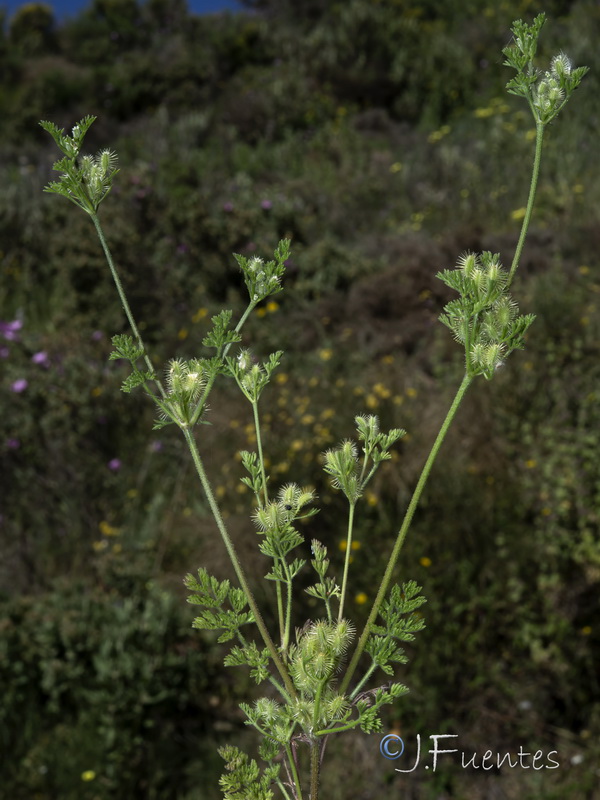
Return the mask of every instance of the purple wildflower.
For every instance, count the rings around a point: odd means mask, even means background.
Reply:
[[[13,382],[11,386],[11,390],[16,393],[20,393],[24,391],[28,386],[28,382],[25,378],[20,378]]]
[[[121,468],[122,464],[121,460],[117,458],[112,458],[108,463],[108,468],[113,471],[117,471]]]
[[[11,341],[18,341],[18,332],[22,327],[22,321],[17,319],[9,322],[0,321],[0,331],[6,340]]]
[[[229,202],[227,202],[223,204],[223,210],[228,213],[232,212],[234,208],[233,203]]]
[[[33,363],[41,366],[48,367],[50,366],[50,362],[46,351],[39,351],[33,355],[31,359]]]
[[[6,445],[8,449],[14,450],[19,449],[20,445],[20,440],[17,438],[11,437],[6,441]]]
[[[261,203],[261,208],[264,210],[270,210],[272,207],[272,202],[267,199],[263,199]]]

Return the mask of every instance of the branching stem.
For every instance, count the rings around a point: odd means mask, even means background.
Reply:
[[[258,628],[275,666],[281,677],[288,693],[294,699],[297,695],[296,690],[275,646],[266,626],[246,578],[232,541],[228,533],[208,480],[192,431],[188,426],[182,430],[190,451],[198,475],[221,536],[241,587],[244,592]]]
[[[521,230],[511,267],[508,279],[507,286],[510,286],[519,264],[525,240],[529,226],[533,209],[539,175],[543,142],[543,137],[545,125],[538,121],[536,125],[536,138],[535,153],[526,212],[522,223]]]
[[[472,380],[469,375],[465,374],[447,415],[436,438],[420,476],[406,512],[402,525],[400,529],[370,614],[340,687],[340,692],[346,692],[365,647],[373,625],[377,617],[381,605],[387,593],[395,567],[419,501],[435,459],[453,419]]]
[[[344,568],[339,607],[338,622],[342,620],[348,578],[349,568],[352,546],[353,526],[356,501],[350,502],[346,543],[346,548]]]
[[[152,374],[156,373],[147,353],[146,348],[132,313],[116,267],[109,248],[97,214],[90,214],[95,227],[115,284],[117,291],[130,326],[139,345],[143,350],[143,357],[147,367]],[[166,399],[166,393],[159,379],[155,377],[154,380],[163,399]]]

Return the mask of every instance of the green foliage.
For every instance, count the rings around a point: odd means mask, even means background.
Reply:
[[[281,280],[285,270],[285,262],[290,256],[290,240],[281,240],[274,254],[274,259],[265,263],[258,257],[247,258],[238,254],[233,254],[243,274],[251,302],[255,304],[282,290]]]
[[[361,730],[368,734],[381,731],[383,726],[379,713],[381,708],[385,705],[392,704],[409,690],[400,683],[393,683],[387,688],[379,688],[371,692],[371,697],[367,699],[363,697],[357,701],[357,708],[359,715],[359,722]]]
[[[154,584],[138,595],[63,582],[34,597],[24,597],[2,602],[2,626],[0,676],[4,689],[0,725],[4,755],[0,772],[4,795],[14,797],[48,796],[57,790],[67,800],[84,797],[109,798],[120,792],[135,793],[143,781],[149,781],[167,797],[174,797],[171,781],[180,780],[182,767],[197,748],[197,738],[204,736],[201,715],[205,713],[206,693],[211,687],[214,666],[186,631],[189,622],[175,598]],[[177,716],[171,716],[170,708],[178,708]]]
[[[400,586],[396,585],[392,588],[389,598],[382,605],[380,613],[385,625],[373,625],[372,630],[373,634],[368,641],[365,649],[373,659],[373,663],[387,674],[394,675],[394,669],[389,662],[406,663],[407,659],[402,648],[397,647],[394,640],[405,641],[413,641],[415,632],[422,630],[425,626],[424,621],[420,615],[415,613],[426,601],[424,597],[418,595],[421,589],[413,580]]]
[[[329,621],[332,618],[330,602],[333,597],[339,598],[341,594],[340,588],[334,579],[326,574],[329,568],[330,562],[327,558],[327,548],[315,539],[311,544],[311,549],[314,557],[310,562],[320,578],[319,582],[305,590],[310,596],[324,601],[326,608]]]
[[[10,19],[9,38],[12,45],[22,54],[29,55],[38,55],[52,49],[56,46],[55,23],[52,7],[44,3],[31,2],[22,5]]]
[[[260,683],[266,679],[269,675],[268,666],[269,661],[268,656],[269,656],[267,648],[260,651],[256,646],[254,641],[241,647],[234,646],[224,660],[224,666],[237,666],[246,665],[250,667],[250,675],[255,679],[256,683]]]
[[[219,752],[226,762],[226,768],[230,774],[223,775],[220,780],[220,784],[224,792],[224,800],[271,800],[274,796],[269,788],[279,768],[267,768],[262,775],[260,770],[255,760],[251,760],[237,748],[232,746],[227,746],[220,749]]]
[[[205,337],[202,342],[205,347],[212,347],[217,349],[220,353],[226,346],[240,341],[241,337],[239,333],[229,330],[232,313],[231,311],[223,311],[211,318],[213,328]]]
[[[215,630],[224,630],[217,640],[220,642],[226,642],[239,635],[241,627],[253,621],[252,613],[244,610],[248,604],[242,589],[231,587],[228,580],[220,582],[214,577],[209,575],[204,568],[199,568],[197,579],[189,573],[184,582],[186,586],[192,593],[187,600],[192,604],[204,606],[205,610],[200,615],[194,619],[193,626],[198,629]],[[227,609],[222,608],[226,600],[231,607]]]
[[[112,340],[112,344],[115,349],[109,356],[109,360],[116,360],[121,359],[128,360],[132,367],[132,374],[126,378],[121,387],[121,391],[128,393],[139,386],[144,386],[150,381],[154,380],[155,376],[153,372],[145,371],[141,371],[137,368],[136,363],[144,354],[144,350],[142,346],[136,345],[131,337],[127,335],[115,335]]]

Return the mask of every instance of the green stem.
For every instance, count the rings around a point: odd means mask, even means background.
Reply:
[[[508,278],[507,287],[511,284],[519,263],[530,222],[534,203],[539,175],[542,151],[544,129],[545,125],[538,121],[536,124],[536,140],[534,161],[528,199],[525,216],[522,223],[521,230]]]
[[[130,326],[139,344],[143,350],[143,358],[150,372],[155,375],[154,368],[147,354],[145,346],[135,321],[125,294],[117,269],[115,265],[98,217],[96,214],[90,214],[95,227],[115,284],[119,296]],[[156,377],[154,380],[163,398],[166,399],[166,393],[160,381]]]
[[[318,796],[320,775],[320,743],[318,739],[313,739],[311,742],[311,771],[310,794],[310,800],[318,800]]]
[[[363,652],[382,603],[387,593],[396,563],[430,472],[439,450],[453,419],[472,380],[469,375],[465,374],[455,397],[437,436],[422,471],[408,507],[394,546],[377,595],[372,607],[370,614],[344,678],[340,686],[340,692],[344,693],[347,689]]]
[[[216,378],[214,374],[209,380],[198,403],[190,421],[193,426],[196,423],[205,406],[206,402]],[[245,322],[258,303],[251,301],[245,310],[242,316],[234,329],[236,333],[239,333]],[[229,343],[224,347],[222,352],[218,354],[224,363],[224,361],[233,343]]]
[[[257,446],[263,487],[264,501],[265,507],[268,503],[268,499],[267,482],[264,463],[260,425],[258,410],[258,401],[253,399],[252,404],[255,430],[257,441]]]
[[[348,576],[352,542],[353,528],[354,512],[356,503],[351,501],[349,511],[345,560],[338,616],[338,623],[342,620]]]
[[[287,578],[288,578],[286,585],[287,592],[286,593],[286,605],[285,620],[283,644],[284,651],[286,652],[289,644],[291,624],[292,600],[292,587],[293,581],[286,563],[284,562],[286,569]]]
[[[313,728],[317,727],[317,723],[320,715],[320,709],[323,691],[330,681],[331,679],[331,675],[329,675],[321,681],[318,686],[315,696],[313,712]]]
[[[227,531],[207,477],[192,431],[189,427],[182,427],[182,431],[186,440],[206,497],[241,587],[244,592],[258,628],[275,666],[282,678],[288,694],[293,698],[297,697],[297,692],[270,636],[250,588],[233,544]]]
[[[303,800],[302,790],[295,762],[290,745],[286,742],[285,748],[287,757],[294,782],[296,787],[297,800]]]
[[[274,686],[284,699],[289,705],[292,701],[292,699],[285,690],[283,686],[270,674],[269,679],[270,683]]]
[[[280,778],[277,777],[275,781],[277,785],[281,791],[284,798],[284,800],[291,800],[290,796]]]
[[[268,497],[267,482],[264,464],[264,460],[259,416],[258,411],[258,400],[251,401],[252,406],[259,461],[260,467],[265,508],[269,502]],[[285,626],[281,585],[279,581],[276,581],[276,594],[281,648],[286,649]],[[257,495],[257,500],[260,506],[260,497]]]
[[[277,608],[279,624],[280,641],[282,650],[286,651],[287,647],[285,641],[285,628],[283,604],[282,590],[280,581],[276,581],[276,592]]]
[[[356,686],[353,690],[349,696],[351,700],[355,698],[365,684],[378,666],[373,662],[363,677]]]
[[[320,737],[331,734],[345,732],[353,729],[360,725],[361,721],[359,718],[350,722],[345,725],[334,728],[328,728],[318,731],[314,732],[314,735]]]

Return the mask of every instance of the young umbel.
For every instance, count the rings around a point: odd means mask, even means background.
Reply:
[[[535,317],[520,312],[510,292],[529,226],[537,184],[545,128],[557,116],[583,78],[587,68],[574,68],[565,54],[556,55],[545,72],[534,64],[544,14],[531,23],[514,22],[512,43],[504,49],[505,64],[517,71],[506,88],[527,101],[536,125],[536,138],[530,192],[519,238],[510,268],[503,268],[499,253],[463,253],[454,268],[440,271],[438,277],[457,294],[439,317],[464,349],[464,377],[430,451],[399,530],[384,561],[380,586],[360,636],[345,612],[351,578],[350,557],[355,517],[370,481],[405,432],[399,429],[383,432],[375,415],[357,415],[355,437],[324,453],[324,468],[333,488],[345,496],[347,503],[345,564],[341,576],[332,575],[326,547],[316,539],[311,542],[311,557],[307,559],[299,523],[316,512],[314,491],[291,481],[275,488],[266,473],[259,402],[280,363],[281,351],[260,362],[247,347],[239,349],[243,325],[258,304],[280,291],[291,244],[281,240],[271,260],[235,255],[248,291],[248,307],[234,325],[230,310],[215,315],[203,341],[205,352],[190,360],[175,358],[166,365],[166,381],[161,381],[138,329],[98,217],[98,209],[107,196],[118,173],[116,155],[106,148],[96,156],[81,155],[84,137],[95,118],[87,116],[67,134],[49,122],[42,122],[64,155],[54,166],[61,176],[45,189],[68,198],[92,218],[132,332],[114,336],[112,358],[127,360],[132,369],[121,390],[141,389],[157,407],[156,428],[176,424],[184,437],[215,522],[234,569],[238,585],[211,575],[202,567],[185,579],[191,602],[199,607],[196,628],[218,631],[218,642],[228,645],[224,665],[244,667],[264,689],[262,698],[240,705],[248,724],[258,732],[260,764],[231,744],[220,749],[226,765],[221,784],[225,800],[267,800],[276,796],[291,800],[317,800],[326,741],[332,736],[358,727],[367,734],[382,730],[381,710],[408,691],[394,676],[406,659],[403,648],[424,625],[420,610],[425,601],[416,582],[392,583],[394,569],[430,470],[448,429],[471,382],[480,375],[489,380],[514,349],[523,349],[525,335]],[[196,437],[197,425],[211,420],[207,402],[217,379],[232,379],[250,405],[256,438],[256,451],[242,451],[243,480],[254,498],[249,514],[257,535],[257,547],[270,563],[265,578],[272,590],[277,622],[274,630],[267,629],[209,480]],[[318,612],[309,620],[295,620],[296,577],[308,569],[313,581],[305,591],[318,602]]]

